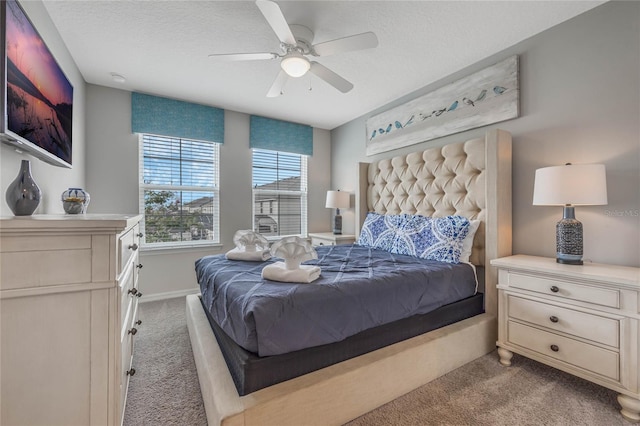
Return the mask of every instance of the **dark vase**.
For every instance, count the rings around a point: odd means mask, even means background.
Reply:
[[[9,186],[6,192],[6,201],[12,212],[17,216],[25,216],[32,215],[40,203],[41,193],[40,189],[32,178],[31,171],[30,161],[26,160],[22,160],[20,170],[17,177]]]

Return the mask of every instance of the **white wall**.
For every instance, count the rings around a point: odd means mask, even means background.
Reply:
[[[218,248],[145,251],[141,253],[142,272],[140,286],[144,295],[162,295],[183,293],[197,288],[194,270],[194,261],[203,256],[225,252],[234,246],[232,241],[235,230],[252,228],[251,151],[249,145],[249,115],[225,110],[225,140],[220,151],[221,160],[220,175],[220,226],[222,246]],[[88,84],[87,89],[87,137],[88,141],[87,170],[87,189],[92,197],[90,213],[138,213],[138,137],[131,133],[131,92]],[[329,188],[331,147],[329,131],[314,128],[313,137],[314,141],[313,154],[308,163],[309,173],[309,232],[330,231],[330,210],[324,207],[325,195]]]
[[[70,81],[74,89],[73,100],[72,157],[73,165],[72,169],[53,166],[25,153],[20,154],[11,146],[4,144],[0,144],[0,190],[1,194],[0,211],[0,216],[12,216],[13,214],[6,203],[5,196],[6,189],[16,177],[23,159],[30,160],[33,178],[41,189],[42,194],[41,202],[34,214],[49,214],[64,213],[60,199],[62,192],[71,187],[85,187],[85,82],[75,63],[50,19],[41,1],[30,1],[20,3]]]
[[[596,262],[640,266],[640,2],[609,2],[488,58],[438,82],[427,86],[332,131],[332,185],[350,190],[356,189],[355,170],[357,161],[366,162],[481,136],[491,127],[509,130],[513,137],[513,253],[519,253],[555,257],[555,225],[562,215],[561,207],[532,206],[533,181],[536,168],[567,163],[602,163],[606,164],[609,204],[605,206],[576,207],[576,216],[584,225],[584,258]],[[514,54],[520,55],[521,114],[520,118],[369,157],[365,153],[365,124],[368,117],[408,101],[499,61]],[[345,231],[354,231],[353,210],[343,214]]]

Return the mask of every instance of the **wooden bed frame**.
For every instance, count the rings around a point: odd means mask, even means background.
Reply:
[[[393,214],[406,213],[440,216],[455,213],[482,220],[474,244],[473,263],[484,267],[477,270],[484,272],[485,313],[363,355],[240,397],[237,392],[227,366],[197,295],[187,296],[187,322],[207,417],[209,425],[337,425],[345,423],[425,384],[495,349],[497,337],[497,277],[495,269],[488,263],[491,259],[511,254],[511,135],[503,130],[490,130],[481,138],[368,164],[360,163],[358,172],[360,185],[356,198],[356,215],[359,221],[357,231],[368,211]],[[443,197],[433,201],[434,194],[441,192]]]

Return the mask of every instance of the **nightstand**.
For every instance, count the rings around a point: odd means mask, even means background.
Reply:
[[[353,244],[355,241],[355,235],[349,234],[334,234],[330,232],[325,233],[309,233],[308,235],[310,239],[313,246],[331,245],[346,244]]]
[[[588,263],[580,266],[559,264],[552,258],[518,255],[492,260],[491,265],[498,267],[498,351],[502,365],[509,366],[514,352],[619,392],[618,401],[622,407],[621,413],[626,419],[636,422],[640,421],[640,373],[638,365],[640,348],[640,268]]]

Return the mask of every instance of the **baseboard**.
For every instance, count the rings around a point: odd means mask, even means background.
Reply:
[[[181,297],[185,297],[188,295],[201,293],[199,288],[190,289],[168,292],[152,294],[146,294],[138,301],[141,303],[151,302],[155,301],[176,298]]]

